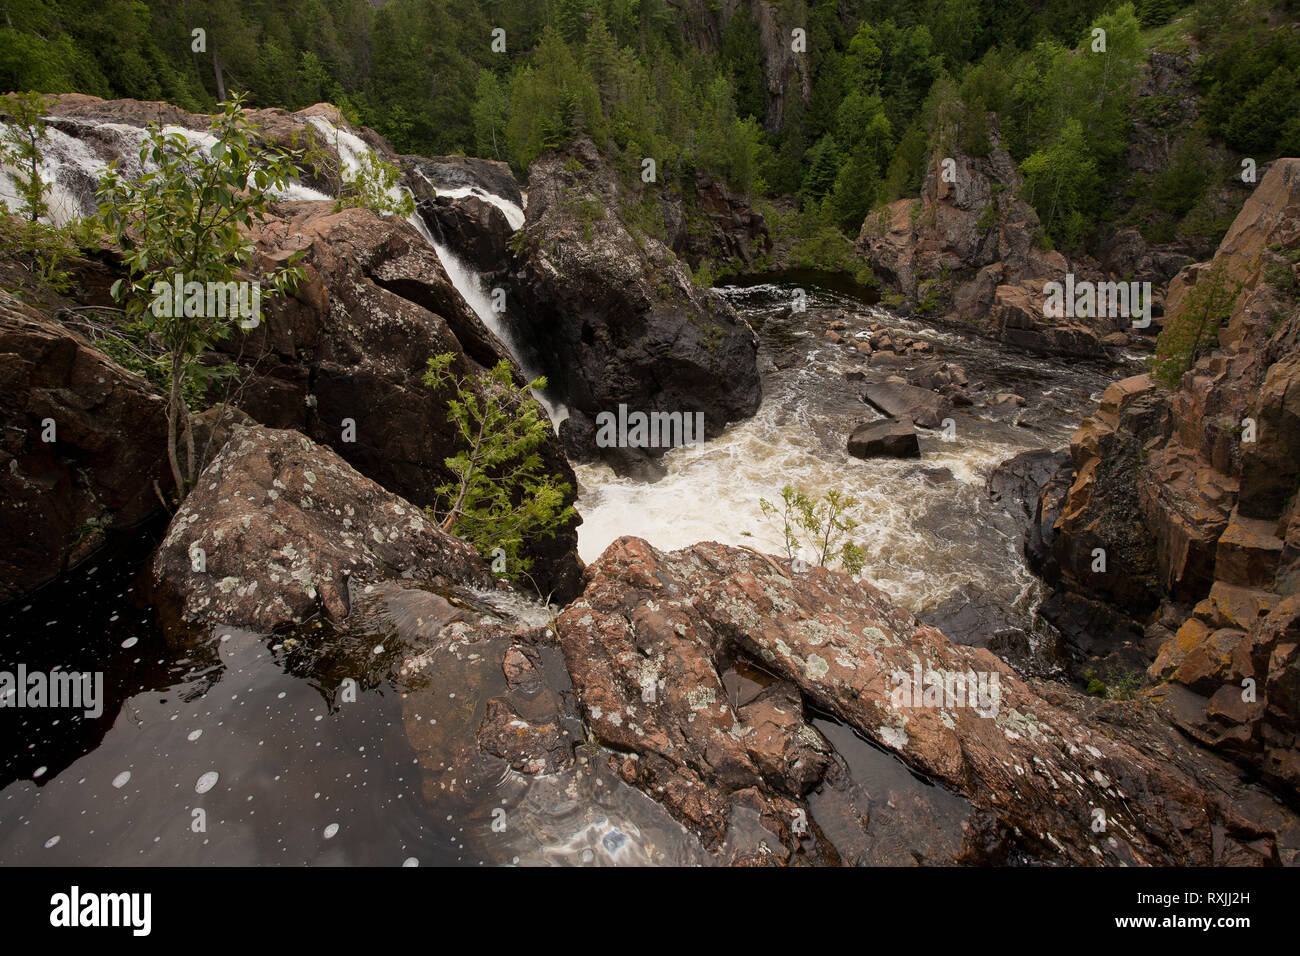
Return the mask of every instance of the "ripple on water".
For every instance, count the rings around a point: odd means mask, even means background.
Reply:
[[[938,331],[833,294],[810,292],[807,313],[789,313],[790,286],[770,284],[723,292],[760,331],[759,365],[764,371],[764,400],[757,414],[706,444],[675,449],[665,456],[666,476],[653,484],[619,477],[603,463],[576,466],[580,487],[579,549],[584,561],[593,562],[613,540],[624,534],[637,535],[666,550],[709,540],[783,554],[782,528],[761,513],[760,498],[777,501],[786,483],[813,494],[839,488],[859,499],[850,515],[860,523],[855,537],[868,555],[863,575],[917,614],[972,590],[986,593],[1011,610],[1021,626],[1031,629],[1037,582],[1024,565],[1018,543],[1019,528],[1002,521],[983,490],[988,474],[1001,462],[1029,449],[1061,447],[1106,380],[1101,371],[1002,353],[999,345],[949,331]],[[859,399],[862,383],[847,380],[845,371],[863,371],[870,382],[905,372],[906,366],[871,368],[850,350],[822,338],[828,308],[862,327],[873,321],[907,329],[909,335],[934,341],[944,357],[965,366],[973,379],[987,383],[989,392],[1017,391],[1029,401],[1017,420],[998,410],[955,409],[957,440],[945,443],[937,431],[921,430],[922,460],[860,460],[847,455],[844,444],[854,425],[881,417]],[[788,354],[792,341],[801,358],[783,371],[771,363],[775,350]]]

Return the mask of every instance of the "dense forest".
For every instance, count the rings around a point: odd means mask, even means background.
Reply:
[[[1216,240],[1234,210],[1215,209],[1206,186],[1231,174],[1246,155],[1258,163],[1300,151],[1300,31],[1274,28],[1295,10],[1291,0],[1229,0],[1047,3],[1042,0],[932,0],[904,5],[877,0],[782,0],[771,8],[782,28],[799,24],[804,37],[790,40],[796,73],[794,94],[775,99],[765,82],[763,38],[749,5],[661,0],[444,0],[307,0],[288,4],[261,0],[5,0],[0,35],[0,87],[163,100],[194,110],[211,110],[228,90],[247,90],[252,104],[296,109],[327,99],[407,153],[462,153],[504,159],[522,172],[542,151],[582,132],[594,138],[632,178],[645,157],[655,157],[662,182],[679,185],[695,169],[722,176],[733,188],[761,195],[797,197],[802,235],[830,237],[820,254],[835,258],[835,229],[851,240],[873,205],[918,192],[928,150],[946,136],[972,156],[988,153],[991,123],[1026,177],[1027,194],[1056,246],[1073,250],[1119,217],[1140,226],[1152,242],[1190,234]],[[1136,123],[1168,121],[1170,104],[1134,95],[1138,73],[1152,52],[1179,54],[1193,51],[1198,121],[1170,164],[1150,182],[1134,182],[1116,171]],[[1105,30],[1105,56],[1078,56],[1095,42],[1095,29]]]

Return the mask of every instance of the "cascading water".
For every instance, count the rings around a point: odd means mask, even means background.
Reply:
[[[524,360],[522,351],[495,308],[481,275],[467,265],[444,243],[439,241],[428,227],[420,213],[416,210],[408,220],[435,252],[454,287],[488,330],[499,340],[519,366],[525,377],[531,380],[542,374]],[[374,151],[361,137],[332,123],[324,117],[314,116],[307,121],[335,146],[344,165],[345,179],[357,175],[364,165],[375,158]],[[446,189],[439,187],[423,173],[418,173],[437,195],[456,198],[473,195],[495,206],[503,212],[512,230],[521,228],[525,219],[523,210],[508,200],[475,186],[465,186]],[[552,402],[540,392],[534,391],[533,395],[542,406],[556,429],[568,415],[567,409]],[[396,200],[411,193],[405,186],[394,186],[389,195]]]
[[[138,152],[148,133],[144,128],[127,124],[47,117],[46,139],[39,169],[43,180],[49,184],[47,221],[59,225],[97,213],[95,190],[108,167],[109,159],[115,159],[127,175],[140,172]],[[523,353],[494,307],[481,275],[464,263],[446,244],[438,241],[417,211],[408,220],[435,252],[459,294],[530,379],[542,374],[522,361]],[[356,177],[375,156],[374,151],[360,136],[317,115],[306,121],[338,151],[345,181]],[[501,209],[512,230],[522,227],[525,218],[523,210],[513,202],[473,185],[441,189],[421,173],[437,195],[457,198],[472,195]],[[216,140],[212,134],[173,125],[162,126],[162,133],[180,135],[207,157]],[[288,201],[330,201],[334,198],[296,181],[275,192],[276,198]],[[0,166],[0,200],[13,212],[23,205],[12,172]],[[534,392],[555,428],[568,416],[567,409]],[[89,146],[85,138],[65,132],[61,125],[76,131],[93,127],[97,143],[107,159]],[[411,192],[400,184],[389,189],[390,198],[402,199]],[[8,132],[9,126],[0,122],[0,134]]]
[[[471,268],[448,247],[434,236],[418,211],[411,216],[412,223],[434,250],[453,284],[462,297],[492,334],[503,344],[529,380],[539,377],[542,373],[527,361],[512,332],[502,321],[501,316],[494,306],[481,274]],[[473,195],[495,206],[503,212],[512,230],[521,228],[525,219],[523,210],[508,200],[477,187],[440,188],[421,171],[416,170],[438,197],[458,198]],[[565,406],[553,402],[540,391],[534,390],[533,396],[542,406],[556,430],[569,413]]]
[[[710,442],[671,450],[664,458],[667,475],[653,484],[617,476],[604,464],[577,464],[580,555],[590,563],[619,535],[637,535],[666,550],[708,540],[784,554],[782,527],[760,511],[760,498],[779,504],[783,485],[789,484],[814,496],[835,488],[859,499],[850,514],[860,525],[853,536],[868,554],[863,576],[924,619],[958,628],[951,616],[976,595],[988,602],[1000,627],[1023,630],[1032,646],[1043,629],[1034,612],[1045,591],[1026,566],[1019,547],[1022,525],[991,504],[984,483],[995,465],[1027,450],[1062,447],[1109,379],[1099,370],[1009,355],[984,340],[925,327],[840,295],[809,289],[807,313],[791,312],[791,287],[768,285],[720,290],[760,332],[764,398],[758,413]],[[848,372],[876,382],[906,367],[872,368],[856,351],[823,338],[828,313],[864,325],[876,321],[927,342],[987,384],[986,393],[1019,392],[1030,400],[1025,409],[995,406],[954,410],[958,440],[945,443],[938,432],[922,432],[922,459],[857,459],[846,454],[846,438],[855,425],[881,417],[860,399],[861,383],[847,379]],[[775,366],[778,354],[798,360]]]
[[[712,860],[660,806],[613,774],[576,768],[530,777],[509,770],[476,782],[453,813],[433,786],[458,740],[433,709],[453,717],[466,687],[434,669],[418,679],[382,682],[342,708],[289,663],[288,639],[222,628],[192,646],[171,647],[153,627],[154,611],[136,600],[131,584],[154,542],[141,539],[139,553],[111,552],[79,569],[54,592],[4,611],[8,647],[31,666],[103,671],[110,676],[109,727],[23,711],[10,748],[0,748],[0,863],[364,863],[706,863]],[[652,485],[618,478],[601,465],[579,465],[582,555],[593,560],[616,535],[637,534],[666,549],[711,539],[781,552],[780,530],[762,518],[757,499],[776,500],[786,482],[817,492],[837,487],[858,497],[856,538],[869,554],[865,574],[914,610],[931,617],[955,597],[982,594],[1005,608],[1007,626],[1029,629],[1040,590],[1019,556],[1016,525],[991,511],[983,483],[994,464],[1028,448],[1059,447],[1107,378],[1089,369],[1005,356],[985,342],[910,325],[914,337],[930,340],[979,378],[1032,398],[1024,411],[959,411],[957,443],[926,436],[922,461],[859,461],[844,454],[844,438],[855,423],[873,417],[843,373],[885,374],[822,338],[819,310],[870,318],[858,303],[811,289],[807,314],[790,315],[786,287],[723,291],[761,329],[765,400],[757,415],[711,442],[670,452],[665,479]],[[71,133],[92,123],[62,119],[43,170],[55,186],[52,216],[57,222],[94,212],[94,187],[112,157],[133,172],[144,130],[105,122],[84,142]],[[411,222],[438,256],[458,292],[507,349],[516,352],[479,276],[436,239],[418,214]],[[421,605],[397,595],[358,646],[365,662],[380,643],[425,648],[410,621]],[[345,175],[356,174],[370,146],[316,117],[312,122],[337,144]],[[439,196],[475,195],[501,209],[513,229],[524,222],[520,207],[470,186],[438,191]],[[545,628],[551,614],[521,598],[503,613]],[[197,794],[221,828],[209,836],[189,829]],[[283,199],[332,200],[297,182],[281,192]],[[512,825],[498,834],[489,814],[509,801]],[[203,150],[211,144],[208,134],[171,127]],[[13,181],[0,175],[0,198],[14,206]],[[880,320],[896,327],[908,324],[880,311]],[[776,352],[798,360],[773,364]]]

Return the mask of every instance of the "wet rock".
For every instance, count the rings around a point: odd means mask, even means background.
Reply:
[[[1113,384],[1104,392],[1098,413],[1083,423],[1071,439],[1070,453],[1077,472],[1060,516],[1053,544],[1053,554],[1063,572],[1084,592],[1106,597],[1137,613],[1158,602],[1160,591],[1156,550],[1149,534],[1140,521],[1138,482],[1145,442],[1162,430],[1166,405],[1148,376],[1142,375]],[[1092,570],[1103,567],[1096,549],[1104,551],[1105,570]]]
[[[360,472],[417,505],[433,504],[439,486],[453,480],[444,460],[464,446],[447,414],[448,393],[422,383],[428,358],[447,351],[458,355],[451,371],[462,376],[511,357],[460,297],[435,253],[410,224],[354,208],[337,212],[325,203],[286,203],[255,232],[260,254],[273,264],[300,250],[307,277],[292,297],[269,301],[261,324],[246,336],[235,336],[221,344],[244,368],[239,407],[265,426],[294,429],[333,449]],[[579,574],[575,522],[554,537],[529,545],[540,586],[562,598],[574,592]],[[576,498],[576,482],[559,441],[549,436],[538,450],[546,469],[568,484]]]
[[[778,682],[763,690],[754,700],[738,709],[737,714],[743,725],[751,728],[745,739],[748,752],[765,778],[795,797],[802,796],[819,783],[831,764],[831,748],[821,734],[804,721],[802,697],[792,683]]]
[[[990,474],[986,486],[990,498],[1010,510],[1027,518],[1031,517],[1044,486],[1070,459],[1067,451],[1034,450],[1022,453],[1001,463]]]
[[[473,195],[455,198],[441,196],[419,203],[418,212],[429,226],[433,235],[441,240],[466,263],[481,274],[489,276],[501,272],[508,267],[510,250],[509,242],[513,231],[504,213],[496,206]]]
[[[99,349],[43,312],[0,290],[0,406],[5,424],[0,439],[0,604],[12,600],[49,581],[104,543],[104,532],[136,525],[162,507],[154,483],[167,495],[172,484],[166,460],[165,400],[142,378],[121,368]]]
[[[818,567],[798,574],[786,563],[746,550],[705,543],[667,555],[634,538],[621,538],[589,569],[585,594],[559,617],[558,634],[589,724],[597,737],[626,752],[620,771],[701,836],[707,846],[720,843],[736,799],[755,800],[764,817],[789,819],[798,807],[779,795],[739,742],[752,730],[730,704],[716,675],[721,657],[742,658],[798,688],[804,699],[967,801],[966,840],[946,860],[970,862],[1010,856],[1075,863],[1274,862],[1278,856],[1273,834],[1209,792],[1158,747],[1141,751],[1100,730],[1079,695],[1054,687],[1048,700],[987,651],[954,646],[936,629],[918,623],[870,585]],[[896,695],[915,667],[925,673],[984,673],[987,691],[997,675],[997,706],[961,706],[939,693],[934,707]],[[1091,829],[1098,808],[1111,823],[1103,837]],[[641,689],[654,685],[654,700],[646,700]]]
[[[921,427],[932,428],[938,427],[951,411],[951,406],[943,397],[929,390],[899,383],[886,382],[867,386],[862,395],[863,400],[893,418],[908,418]]]
[[[523,199],[517,182],[507,163],[470,157],[438,157],[402,156],[401,164],[405,171],[404,182],[417,200],[417,211],[432,234],[459,259],[491,282],[505,284],[505,274],[510,264],[510,241],[516,227],[521,224]]]
[[[398,575],[429,582],[492,588],[495,582],[472,547],[443,532],[416,507],[362,476],[332,451],[297,433],[255,426],[236,428],[232,438],[200,477],[175,516],[150,568],[155,598],[173,608],[189,623],[243,626],[264,631],[303,620],[320,610],[336,621],[348,615],[350,589]]]
[[[718,436],[727,423],[751,416],[761,398],[754,333],[720,296],[694,285],[680,261],[659,241],[625,225],[622,207],[626,199],[614,173],[585,138],[537,161],[530,173],[529,208],[513,295],[522,307],[509,313],[520,338],[537,352],[538,363],[568,405],[594,420],[603,411],[617,416],[619,404],[632,412],[703,413],[705,437]],[[644,458],[660,457],[666,446],[630,448]]]
[[[1052,550],[1057,524],[1075,477],[1074,467],[1067,454],[1064,462],[1042,487],[1034,500],[1030,524],[1025,538],[1024,552],[1029,568],[1051,585],[1055,585],[1061,580],[1061,570]]]
[[[915,427],[909,418],[886,420],[859,425],[849,437],[847,448],[849,454],[859,458],[889,457],[900,458],[920,458],[921,454]]]
[[[508,701],[500,698],[494,698],[488,702],[486,713],[477,734],[478,745],[485,752],[505,760],[515,772],[532,775],[555,772],[571,763],[572,751],[557,722],[534,723],[519,716]]]
[[[407,184],[419,198],[432,198],[430,190],[479,192],[499,197],[522,209],[524,203],[518,182],[508,164],[501,161],[474,157],[452,156],[429,157],[402,156],[403,165],[408,171]]]

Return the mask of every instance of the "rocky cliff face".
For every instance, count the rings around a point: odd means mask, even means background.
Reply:
[[[811,76],[808,54],[795,52],[792,42],[792,28],[807,28],[806,19],[797,19],[791,10],[772,0],[691,0],[686,4],[680,4],[682,32],[687,43],[714,53],[720,48],[724,32],[734,17],[743,12],[748,13],[757,28],[762,65],[765,106],[764,115],[759,118],[768,129],[780,129],[793,102],[800,101],[806,106],[811,96]]]
[[[239,384],[229,401],[254,420],[273,427],[295,429],[338,452],[368,477],[421,506],[433,503],[437,486],[450,478],[444,462],[458,444],[446,417],[446,398],[421,382],[427,358],[448,350],[458,356],[454,370],[462,374],[511,358],[462,298],[435,252],[411,224],[355,208],[335,211],[333,201],[285,201],[250,235],[264,264],[276,264],[299,251],[308,276],[291,298],[266,301],[261,323],[247,335],[237,334],[220,344],[239,369]],[[24,562],[4,575],[8,596],[16,596],[51,578],[101,538],[105,526],[127,527],[153,512],[161,502],[153,487],[164,447],[159,398],[152,387],[121,369],[49,312],[8,303],[5,316],[15,363],[4,399],[12,402],[11,465],[3,479],[11,482],[15,518],[1,529]],[[164,104],[71,95],[60,97],[51,126],[69,139],[58,143],[79,166],[60,171],[58,189],[80,215],[93,211],[94,172],[113,159],[130,164],[144,124],[156,122],[198,132],[209,120]],[[582,566],[576,555],[576,520],[535,549],[538,585],[563,597],[574,592]],[[250,114],[266,140],[288,147],[321,133],[312,118],[343,122],[335,109],[323,105],[295,113],[265,109]],[[112,253],[105,264],[79,264],[70,307],[111,305]],[[576,481],[557,440],[550,437],[539,451],[547,467],[576,491]],[[460,170],[499,186],[500,164],[485,163]],[[358,139],[392,162],[399,159],[381,138],[363,129]],[[60,515],[47,536],[32,535],[30,514]],[[42,445],[40,421],[54,417],[63,444]],[[324,175],[343,166],[342,150],[357,149],[356,141],[340,140],[332,162],[317,167]],[[337,190],[337,182],[315,181],[314,188]],[[456,164],[429,160],[438,169]]]
[[[460,297],[432,249],[409,224],[355,209],[335,213],[327,203],[285,204],[282,219],[269,222],[255,234],[261,251],[273,263],[301,250],[309,278],[289,300],[269,303],[266,321],[245,339],[226,345],[247,369],[238,404],[256,420],[274,427],[296,429],[337,451],[364,474],[419,505],[434,503],[437,487],[450,479],[444,461],[458,441],[446,416],[446,396],[421,382],[428,357],[444,352],[456,353],[461,374],[510,357]],[[576,520],[553,539],[539,544],[536,553],[543,586],[568,594],[576,582]],[[576,489],[576,482],[557,441],[549,438],[540,451],[546,466]]]
[[[901,199],[867,216],[857,241],[857,252],[867,260],[877,277],[904,297],[904,304],[920,314],[964,324],[1009,345],[1052,355],[1104,356],[1103,339],[1118,334],[1106,344],[1125,343],[1130,320],[1049,318],[1044,315],[1044,283],[1063,280],[1068,271],[1081,280],[1106,278],[1095,264],[1069,261],[1057,251],[1041,249],[1042,228],[1036,212],[1019,195],[1023,180],[1013,159],[999,144],[994,117],[990,117],[992,151],[985,157],[974,157],[954,149],[951,156],[930,155],[921,199]]]
[[[562,430],[570,456],[581,458],[605,457],[618,468],[631,471],[666,449],[598,446],[595,417],[625,405],[629,412],[703,413],[706,436],[717,436],[728,423],[753,415],[760,402],[756,336],[730,306],[710,290],[696,286],[684,265],[664,244],[625,222],[627,198],[614,173],[587,139],[539,159],[530,170],[527,222],[520,239],[513,295],[523,308],[510,312],[518,337],[535,351],[539,364],[572,413]]]
[[[1157,693],[1189,733],[1255,766],[1294,793],[1300,783],[1300,759],[1296,751],[1300,692],[1296,659],[1298,562],[1297,489],[1300,485],[1300,317],[1296,296],[1297,271],[1293,251],[1300,243],[1300,159],[1282,159],[1272,165],[1242,209],[1210,262],[1186,267],[1171,284],[1167,298],[1170,315],[1185,307],[1189,290],[1215,265],[1244,286],[1219,332],[1219,346],[1200,358],[1173,392],[1162,391],[1144,375],[1109,388],[1096,415],[1083,424],[1072,440],[1074,478],[1054,523],[1052,548],[1069,590],[1141,611],[1163,599],[1194,606],[1191,614],[1168,607],[1147,631],[1147,650],[1159,653],[1148,674],[1163,683]],[[1096,572],[1090,559],[1097,547],[1105,551],[1106,571]],[[1044,514],[1054,506],[1044,497]]]
[[[724,183],[702,174],[697,174],[688,195],[681,198],[665,191],[660,197],[660,208],[665,227],[664,244],[696,270],[705,262],[717,272],[760,270],[772,248],[772,241],[764,216],[752,208],[746,198],[731,191]]]
[[[164,400],[145,380],[125,370],[77,332],[5,292],[0,292],[0,405],[5,423],[0,451],[0,604],[15,599],[54,577],[104,543],[106,532],[133,526],[153,514],[161,505],[153,484],[169,491],[171,481],[163,453],[166,432]]]
[[[515,229],[522,225],[524,200],[514,175],[506,163],[469,157],[434,157],[404,156],[405,182],[418,202],[417,209],[434,237],[490,282],[503,281],[510,262],[510,240]]]

